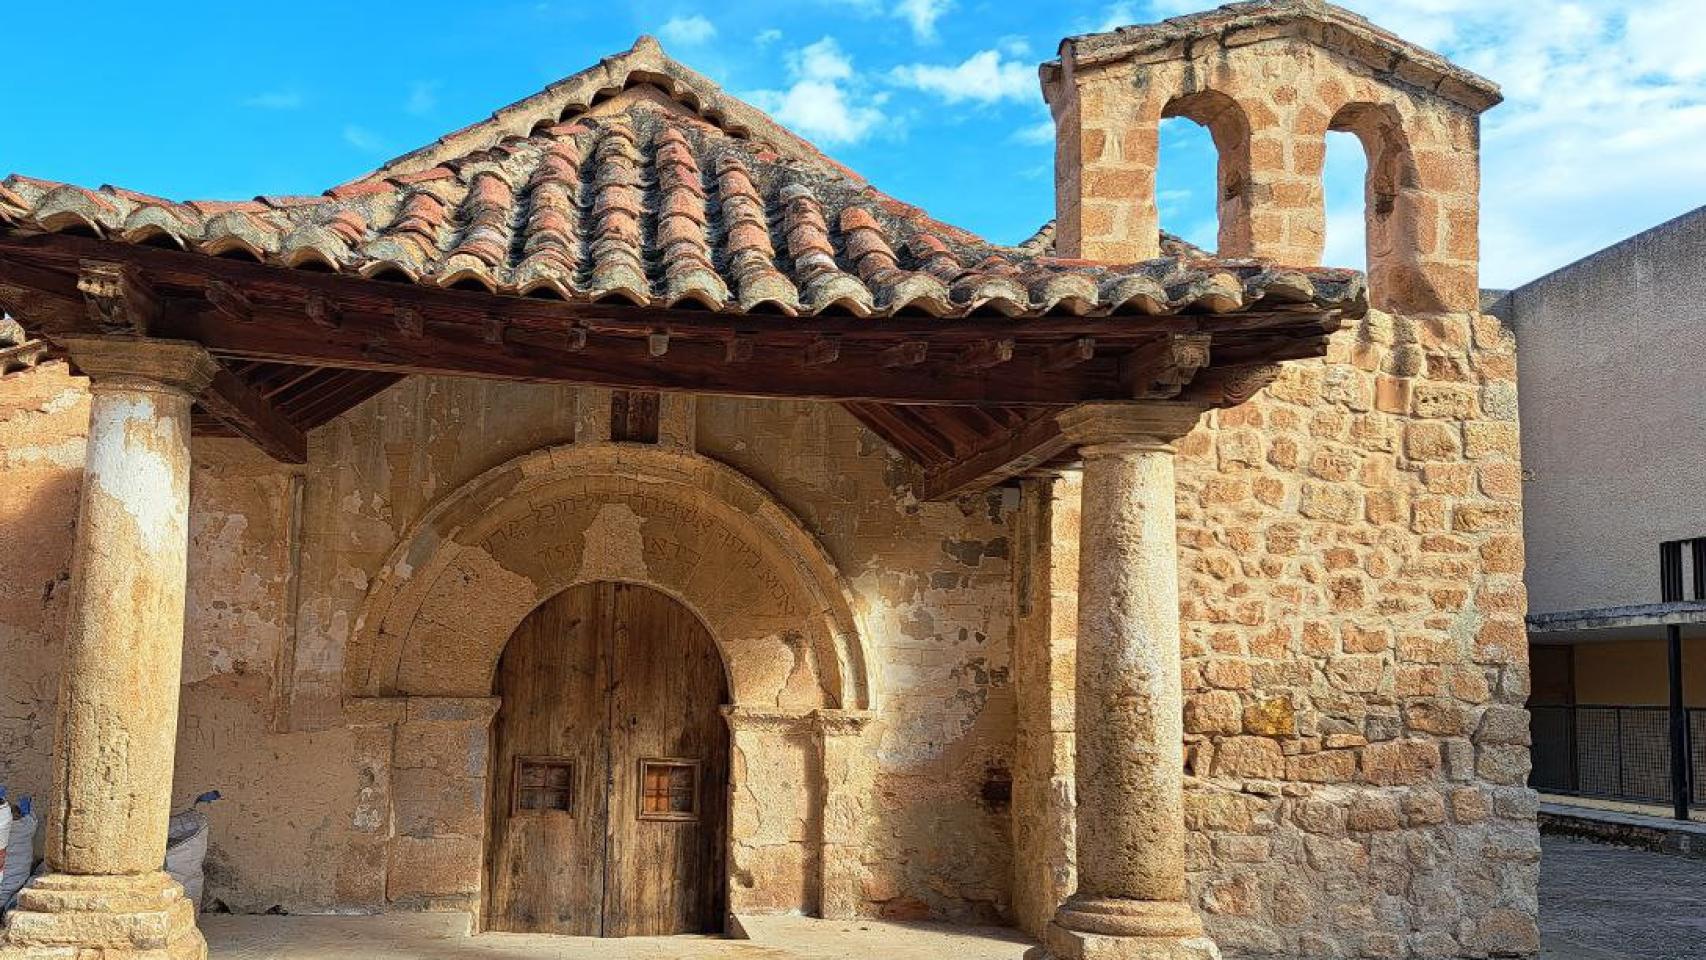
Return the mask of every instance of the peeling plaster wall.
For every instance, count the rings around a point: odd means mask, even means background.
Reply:
[[[1011,755],[1015,712],[1011,682],[1010,556],[1016,495],[999,491],[957,504],[917,503],[906,489],[907,470],[899,456],[834,405],[702,398],[697,406],[699,451],[747,474],[774,493],[819,539],[851,587],[857,614],[866,626],[878,719],[866,742],[874,749],[875,779],[863,886],[867,912],[899,918],[997,919],[1009,912]]]
[[[345,713],[345,653],[366,594],[397,542],[432,505],[479,474],[533,450],[566,442],[599,418],[568,388],[415,377],[311,434],[308,465],[276,465],[237,440],[197,439],[193,453],[190,568],[176,803],[215,787],[227,798],[213,807],[208,899],[238,911],[382,910],[387,904],[466,905],[432,880],[477,854],[478,837],[405,838],[415,813],[386,801],[416,771],[391,768],[400,728]],[[832,405],[701,399],[692,426],[701,452],[752,477],[802,520],[842,573],[868,640],[879,716],[868,731],[836,751],[832,777],[875,785],[826,825],[808,800],[815,743],[747,758],[747,764],[800,770],[776,780],[801,784],[794,823],[755,823],[756,836],[831,838],[857,901],[839,908],[874,915],[989,921],[1009,917],[1011,756],[1015,713],[1009,681],[1011,636],[1009,557],[1016,496],[998,493],[961,504],[917,504],[904,491],[905,470],[897,455]],[[0,678],[0,779],[19,792],[46,792],[64,588],[69,565],[87,409],[83,382],[53,368],[0,383],[0,422],[6,483],[0,487],[0,655],[10,659]],[[446,802],[469,782],[448,778]],[[590,406],[608,394],[587,390]]]

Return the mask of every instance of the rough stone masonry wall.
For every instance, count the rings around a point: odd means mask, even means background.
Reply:
[[[1279,380],[1243,407],[1219,411],[1182,442],[1178,468],[1190,877],[1210,934],[1233,956],[1469,957],[1531,955],[1538,950],[1535,895],[1539,855],[1533,794],[1527,788],[1529,729],[1514,342],[1496,318],[1478,315],[1402,317],[1376,314],[1333,337],[1327,360],[1289,364]]]
[[[385,909],[384,863],[398,826],[380,799],[394,787],[391,770],[371,760],[370,728],[352,727],[343,707],[343,653],[367,587],[396,541],[429,506],[473,476],[528,451],[573,439],[580,414],[573,389],[425,378],[408,380],[311,435],[310,463],[295,469],[272,463],[238,440],[197,440],[193,452],[190,573],[176,802],[216,786],[227,798],[213,806],[208,898],[237,911]],[[705,399],[698,406],[699,449],[765,485],[816,534],[846,579],[868,633],[880,714],[868,738],[875,784],[858,868],[863,914],[973,921],[1003,918],[1010,911],[1009,786],[1014,713],[1010,683],[1009,539],[1016,497],[999,493],[958,504],[919,504],[901,491],[905,475],[897,455],[834,406]],[[0,383],[0,780],[15,794],[47,795],[59,655],[88,407],[85,385],[56,364]]]

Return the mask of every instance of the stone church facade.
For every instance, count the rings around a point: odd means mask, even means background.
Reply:
[[[639,755],[644,831],[653,776],[693,776],[699,803],[655,811],[710,832],[700,871],[721,928],[764,912],[1014,924],[1055,957],[1533,957],[1539,856],[1528,773],[1527,664],[1514,342],[1500,321],[1477,311],[1478,114],[1499,100],[1489,83],[1327,4],[1275,1],[1068,40],[1041,78],[1058,127],[1057,224],[1023,248],[997,248],[886,198],[647,43],[320,198],[186,205],[13,177],[0,187],[0,297],[30,337],[0,392],[0,781],[50,808],[49,868],[10,919],[0,957],[47,957],[66,943],[152,958],[200,955],[186,905],[155,880],[167,809],[216,787],[208,900],[236,912],[445,910],[550,927],[503,890],[536,882],[525,866],[496,871],[495,817],[559,803],[550,769],[591,781],[583,761],[520,756],[504,718],[506,653],[545,607],[584,585],[624,584],[703,627],[720,663],[719,758]],[[1204,123],[1220,148],[1220,251],[1212,256],[1160,239],[1153,193],[1158,121],[1169,115]],[[1369,277],[1321,268],[1324,135],[1351,130],[1369,154]],[[632,358],[560,377],[533,365],[529,312],[583,310],[551,343],[568,365],[631,333]],[[887,322],[922,331],[868,348],[859,338]],[[575,817],[633,820],[610,793]],[[361,344],[372,290],[399,292]],[[324,342],[269,332],[288,311]],[[729,326],[699,362],[697,330],[724,317]],[[786,351],[788,366],[719,370]]]

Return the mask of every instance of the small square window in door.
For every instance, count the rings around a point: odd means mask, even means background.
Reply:
[[[573,761],[560,757],[519,756],[515,759],[511,795],[511,816],[547,813],[565,813],[573,816],[575,779]]]
[[[642,759],[639,764],[639,801],[638,820],[696,822],[699,818],[699,783],[700,761],[683,759]]]

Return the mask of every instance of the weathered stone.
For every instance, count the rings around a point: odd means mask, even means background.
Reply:
[[[1286,760],[1279,746],[1274,740],[1263,737],[1247,736],[1227,737],[1217,744],[1214,769],[1217,776],[1251,777],[1277,779],[1285,775]]]
[[[1294,710],[1289,699],[1275,698],[1247,705],[1243,708],[1242,719],[1243,732],[1253,735],[1272,737],[1292,736],[1297,732]]]

